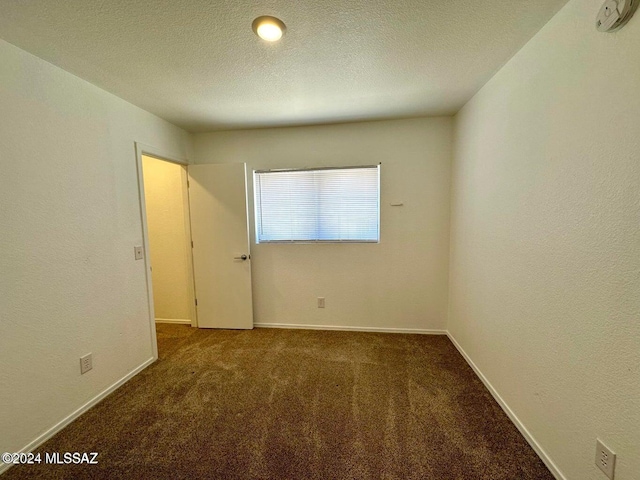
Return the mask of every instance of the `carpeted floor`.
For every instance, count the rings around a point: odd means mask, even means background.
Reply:
[[[13,467],[2,478],[8,480],[25,478],[212,479],[419,479],[553,480],[553,477],[445,336],[263,329],[248,331],[211,331],[176,325],[158,325],[159,360],[43,445],[38,452],[99,452],[98,465],[42,465]]]

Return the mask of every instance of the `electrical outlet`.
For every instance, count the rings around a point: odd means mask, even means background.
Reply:
[[[325,308],[325,298],[323,297],[318,297],[317,300],[318,308]]]
[[[134,254],[135,260],[141,260],[144,258],[144,254],[143,247],[141,246],[135,246],[134,249]]]
[[[89,353],[84,356],[80,358],[80,362],[81,374],[83,374],[91,370],[92,370],[92,353]]]
[[[614,473],[616,457],[616,454],[607,447],[597,438],[597,444],[595,462],[598,467],[611,479],[615,478],[614,477]]]

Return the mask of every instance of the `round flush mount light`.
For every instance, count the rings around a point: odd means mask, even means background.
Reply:
[[[285,24],[278,18],[270,16],[260,16],[253,21],[252,26],[253,31],[261,38],[266,41],[273,42],[280,40],[286,29]]]

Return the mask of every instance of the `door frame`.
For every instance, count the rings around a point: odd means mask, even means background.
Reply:
[[[147,297],[152,348],[154,360],[158,360],[158,354],[152,277],[151,273],[149,239],[143,171],[142,155],[172,163],[188,168],[189,163],[188,159],[171,155],[158,148],[134,141],[138,184],[138,191],[144,253],[145,274],[147,289]],[[190,307],[192,327],[197,327],[197,313],[195,305],[195,283],[193,271],[193,257],[191,247],[187,249],[188,276],[190,280],[189,290],[193,297]],[[187,195],[183,197],[183,207],[185,211],[185,231],[188,247],[191,245],[191,233],[189,205],[187,187],[186,191]],[[187,186],[188,174],[185,170],[185,175],[183,179],[183,188]]]

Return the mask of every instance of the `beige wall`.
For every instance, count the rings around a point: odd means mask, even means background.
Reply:
[[[188,201],[186,189],[186,170],[183,166],[149,157],[143,156],[144,187],[151,260],[155,317],[159,320],[192,321],[192,305],[194,301],[193,286],[193,277],[191,273],[188,219]]]
[[[153,358],[144,261],[134,261],[134,246],[143,244],[134,141],[150,145],[175,157],[189,156],[189,137],[186,132],[52,65],[0,40],[0,255],[0,452],[13,452],[38,443],[39,438],[111,386]],[[93,351],[93,371],[80,376],[79,357]]]
[[[390,329],[445,329],[447,311],[449,196],[452,120],[448,117],[326,126],[223,132],[194,135],[195,163],[247,162],[248,170],[274,168],[381,164],[381,244],[255,244],[255,235],[251,232],[254,314],[256,323]],[[316,297],[326,297],[326,309],[317,309]],[[251,229],[253,229],[253,195],[250,194]],[[390,207],[390,202],[403,201],[404,207]]]
[[[613,34],[598,33],[593,25],[602,0],[572,0],[457,115],[453,177],[450,306],[449,330],[567,479],[594,480],[605,478],[594,464],[596,436],[618,453],[616,480],[638,480],[640,465],[640,145],[640,17],[637,13],[625,29]]]

